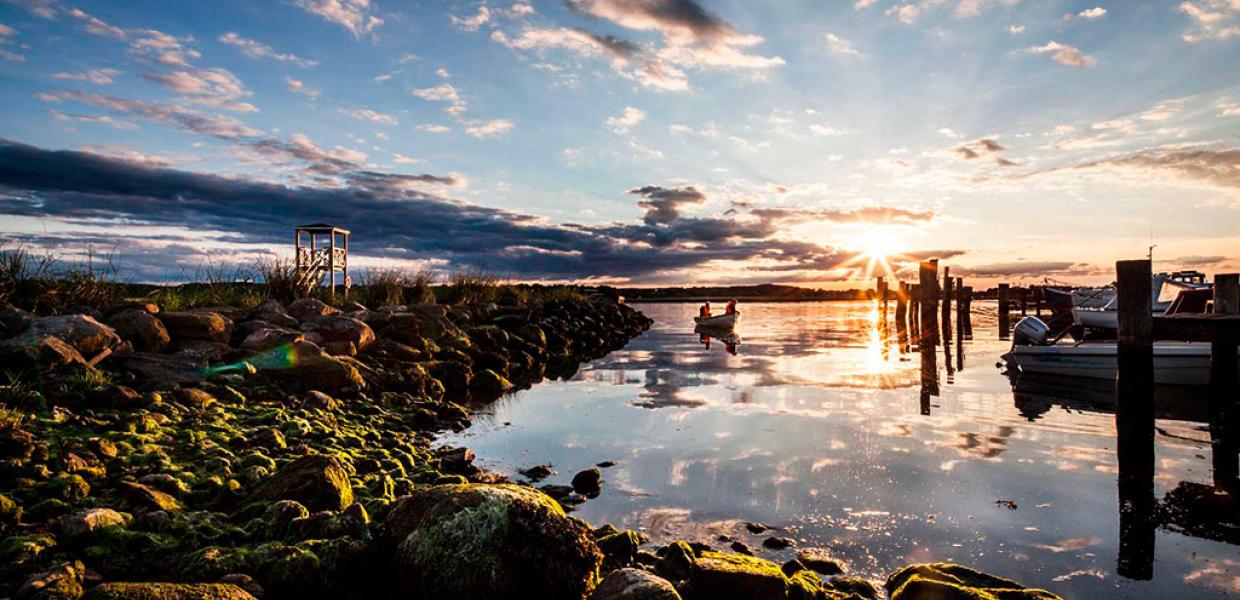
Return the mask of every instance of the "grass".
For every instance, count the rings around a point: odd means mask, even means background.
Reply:
[[[434,280],[434,273],[427,270],[410,270],[395,268],[378,268],[365,272],[361,278],[361,285],[357,286],[351,294],[355,300],[366,306],[374,308],[385,306],[436,303],[436,297],[430,288]]]
[[[49,253],[36,255],[23,245],[9,248],[0,244],[0,302],[11,303],[23,309],[42,314],[53,314],[80,309],[90,309],[115,303],[122,297],[123,287],[116,279],[117,270],[109,255],[97,261],[92,252],[84,262],[65,262]]]

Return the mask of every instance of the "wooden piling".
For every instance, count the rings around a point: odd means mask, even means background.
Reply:
[[[938,267],[937,260],[920,261],[919,277],[920,299],[920,343],[923,353],[928,345],[931,348],[938,345],[937,307],[937,300],[939,296],[937,281],[937,275]]]
[[[950,274],[950,267],[945,267],[944,269],[942,303],[942,338],[944,347],[947,348],[950,344],[952,336],[952,305],[954,286],[954,281]]]
[[[897,284],[895,318],[898,342],[902,349],[906,346],[908,338],[907,323],[907,309],[908,295],[906,284],[900,280]]]
[[[956,292],[956,333],[957,341],[963,340],[965,333],[964,325],[965,319],[965,308],[966,304],[965,297],[965,288],[963,278],[956,278],[955,288]]]
[[[998,317],[999,335],[1000,339],[1007,339],[1011,331],[1009,313],[1009,296],[1010,288],[1009,284],[1003,283],[998,285]]]
[[[920,288],[919,284],[909,284],[907,288],[909,295],[909,300],[908,313],[910,340],[917,340],[920,344]]]
[[[1116,262],[1118,308],[1116,398],[1117,457],[1119,475],[1120,524],[1121,536],[1117,572],[1132,579],[1149,579],[1152,575],[1152,564],[1154,529],[1152,514],[1154,465],[1155,455],[1153,389],[1153,327],[1151,285],[1151,260],[1133,260]]]
[[[1028,291],[1029,291],[1027,287],[1023,287],[1018,289],[1018,297],[1019,297],[1021,316],[1027,316],[1028,296]]]
[[[885,337],[887,329],[888,315],[887,308],[888,310],[887,298],[888,284],[883,276],[876,277],[876,296],[878,303],[879,329]]]
[[[1238,380],[1237,371],[1237,347],[1234,340],[1213,342],[1211,348],[1211,359],[1209,379],[1209,407],[1212,420],[1217,420],[1236,401]],[[1240,314],[1240,274],[1220,274],[1215,276],[1214,289],[1214,314]]]

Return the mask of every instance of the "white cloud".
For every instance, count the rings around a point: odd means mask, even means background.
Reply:
[[[1077,67],[1088,67],[1096,64],[1096,60],[1074,47],[1053,41],[1051,41],[1044,45],[1026,48],[1025,52],[1033,54],[1049,54],[1053,60],[1065,65]]]
[[[1100,6],[1096,6],[1082,11],[1076,14],[1080,18],[1092,20],[1093,19],[1097,19],[1107,14],[1107,10]]]
[[[1008,27],[1008,32],[1012,34],[1019,34],[1025,32],[1026,28],[1024,25],[1012,25]]]
[[[413,158],[397,153],[392,153],[392,162],[400,164],[414,164],[422,162],[421,160]]]
[[[343,26],[356,37],[369,33],[384,23],[383,19],[374,14],[374,10],[369,0],[293,0],[295,4],[304,10],[316,15],[325,20]]]
[[[963,138],[963,135],[958,133],[953,130],[949,128],[940,128],[937,132],[941,135],[950,139],[959,139]]]
[[[414,89],[411,94],[424,100],[436,102],[444,102],[448,104],[444,109],[447,113],[458,117],[464,113],[466,109],[466,105],[456,88],[449,83],[443,83],[434,87]]]
[[[520,18],[535,14],[535,10],[533,6],[527,2],[521,1],[514,3],[510,8],[503,12],[510,18]]]
[[[258,110],[255,106],[238,100],[251,94],[238,77],[229,71],[221,68],[191,70],[156,74],[144,74],[144,78],[161,84],[175,92],[187,95],[190,102],[230,110],[245,112],[254,112]]]
[[[17,30],[13,29],[13,28],[0,23],[0,37],[11,37],[17,35]]]
[[[193,38],[188,36],[180,38],[160,31],[147,29],[148,30],[133,30],[134,40],[129,44],[130,51],[136,54],[149,56],[158,62],[167,66],[190,67],[189,59],[201,58],[201,53],[192,48],[188,48],[183,45],[192,42]]]
[[[318,61],[300,58],[290,53],[279,53],[269,46],[251,39],[244,38],[233,32],[229,32],[220,36],[218,40],[223,43],[234,46],[240,49],[242,53],[252,58],[267,58],[283,62],[291,62],[304,68],[316,65]]]
[[[632,106],[627,106],[619,116],[606,118],[605,124],[617,133],[622,134],[628,133],[630,129],[644,120],[647,116],[645,112]]]
[[[474,16],[465,18],[458,17],[454,15],[450,15],[451,22],[458,27],[467,31],[476,31],[483,25],[491,20],[491,11],[484,5],[479,7],[478,11]]]
[[[451,78],[451,75],[447,69],[443,68],[436,69],[436,73],[439,77],[447,79],[447,78]]]
[[[416,127],[417,130],[430,133],[448,133],[452,131],[450,127],[438,124],[421,124]]]
[[[824,38],[828,49],[832,54],[839,55],[849,55],[858,56],[861,54],[854,49],[850,42],[832,33],[827,33]]]
[[[1195,28],[1183,34],[1182,39],[1190,43],[1195,43],[1212,40],[1225,40],[1235,37],[1240,37],[1240,0],[1197,0],[1180,2],[1179,10],[1191,18]]]
[[[301,81],[290,77],[286,77],[285,80],[287,86],[290,90],[307,96],[311,98],[317,98],[320,92],[307,86]]]
[[[115,119],[109,116],[100,116],[70,113],[54,110],[48,110],[56,119],[64,121],[74,121],[85,122],[108,125],[114,128],[128,130],[137,128],[137,125],[131,122]]]
[[[383,125],[394,125],[398,124],[397,118],[393,115],[377,112],[369,108],[349,109],[342,108],[340,111],[357,119],[366,120]]]
[[[467,134],[477,138],[484,138],[498,136],[506,133],[510,131],[515,127],[515,123],[507,119],[495,119],[491,120],[476,121],[464,130]]]
[[[124,29],[109,24],[77,8],[69,10],[68,14],[72,17],[82,21],[87,32],[102,37],[110,37],[119,40],[124,40],[128,38],[128,34]]]
[[[117,69],[104,68],[102,69],[95,69],[79,73],[71,73],[65,72],[52,74],[52,78],[61,79],[85,81],[98,85],[105,85],[113,83],[114,77],[120,73]]]
[[[850,133],[849,129],[813,124],[808,127],[811,133],[817,136],[829,137],[845,135]]]

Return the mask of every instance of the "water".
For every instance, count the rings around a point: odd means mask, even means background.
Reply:
[[[1240,554],[1237,547],[1159,528],[1153,536],[1152,578],[1135,581],[1117,573],[1120,541],[1113,403],[1108,386],[1051,385],[1018,392],[994,364],[1008,343],[997,339],[993,304],[975,306],[974,337],[944,356],[942,348],[924,385],[918,353],[900,353],[897,342],[879,336],[872,302],[743,305],[742,340],[734,349],[716,339],[706,346],[691,327],[695,304],[635,304],[655,321],[653,328],[620,351],[583,366],[571,381],[544,383],[495,403],[476,417],[473,427],[441,442],[472,447],[483,466],[517,477],[517,469],[550,462],[558,472],[545,482],[566,484],[577,471],[609,459],[602,496],[580,506],[576,514],[589,521],[643,530],[658,544],[680,538],[727,546],[716,539],[721,533],[744,541],[761,556],[782,562],[795,551],[768,551],[742,524],[761,521],[804,546],[823,546],[850,563],[853,572],[878,579],[911,562],[954,561],[1077,598],[1120,597],[1215,598],[1240,593]],[[1184,481],[1209,484],[1212,476],[1209,434],[1190,409],[1160,409],[1158,438],[1156,488],[1158,498]],[[1148,539],[1126,537],[1138,564],[1147,563]],[[1182,408],[1183,397],[1160,400]]]

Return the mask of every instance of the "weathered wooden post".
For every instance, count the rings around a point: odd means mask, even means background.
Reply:
[[[973,336],[971,318],[971,305],[973,297],[973,288],[970,286],[964,288],[964,293],[965,305],[963,310],[965,327],[965,333],[971,340]]]
[[[999,335],[1000,339],[1008,339],[1009,334],[1011,329],[1009,319],[1009,296],[1010,288],[1009,284],[1003,283],[998,284],[998,317]]]
[[[1212,421],[1216,421],[1236,400],[1237,388],[1237,340],[1217,340],[1212,343],[1209,382],[1209,408]],[[1240,274],[1220,274],[1215,276],[1214,291],[1214,314],[1240,315]]]
[[[938,269],[937,260],[920,261],[919,277],[920,283],[920,343],[923,353],[928,345],[931,349],[938,344],[937,307],[937,301],[939,294],[937,279],[937,273]]]
[[[1027,316],[1028,296],[1028,291],[1029,291],[1027,287],[1022,287],[1018,289],[1018,295],[1020,304],[1021,316]]]
[[[887,294],[888,284],[883,276],[878,276],[876,280],[876,294],[879,305],[878,308],[879,330],[886,336],[888,318],[887,320]]]
[[[907,325],[907,292],[906,283],[899,281],[897,289],[895,317],[898,342],[902,349],[907,343],[908,338]]]
[[[909,302],[908,313],[910,337],[911,340],[916,340],[920,343],[920,284],[909,284],[907,288],[909,295]]]
[[[1153,519],[1154,495],[1153,478],[1154,474],[1153,335],[1152,301],[1150,292],[1151,263],[1148,259],[1116,262],[1117,280],[1116,286],[1118,311],[1116,395],[1117,459],[1119,472],[1120,542],[1117,573],[1132,579],[1151,579],[1155,525]]]
[[[956,336],[958,342],[964,338],[965,332],[965,309],[966,305],[965,294],[965,288],[963,278],[956,278],[955,286],[956,292]]]
[[[1042,315],[1045,298],[1045,286],[1038,286],[1035,298],[1036,298],[1036,302],[1035,315],[1040,317]]]
[[[954,281],[950,274],[950,267],[945,267],[943,280],[942,311],[942,338],[944,347],[947,348],[950,344],[952,336],[952,304],[954,288]]]

